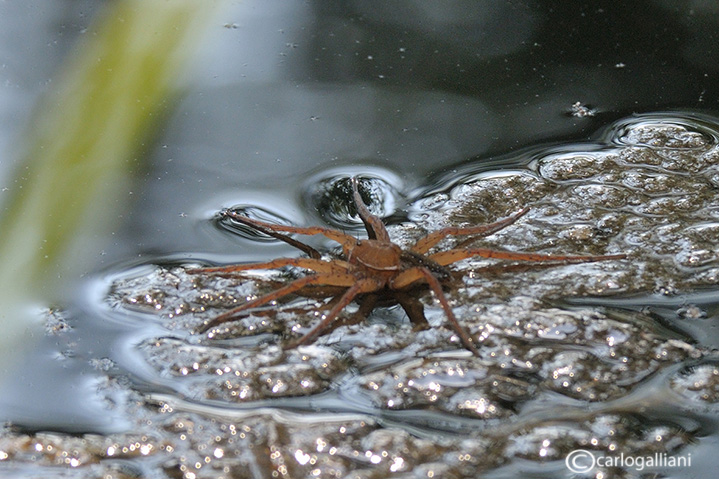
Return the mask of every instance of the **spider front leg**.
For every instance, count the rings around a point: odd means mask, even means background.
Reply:
[[[225,215],[241,223],[262,231],[270,230],[274,232],[280,232],[293,233],[310,236],[320,234],[342,245],[343,251],[347,254],[357,243],[357,239],[353,236],[334,229],[321,227],[304,227],[288,226],[269,223],[253,219],[228,210]]]
[[[358,185],[358,181],[356,177],[352,177],[351,181],[353,192],[353,198],[359,215],[365,226],[369,238],[385,242],[391,242],[389,234],[381,219],[371,213],[363,201],[359,192]]]
[[[222,214],[224,217],[228,217],[255,230],[284,242],[306,253],[310,258],[319,259],[321,258],[321,254],[314,248],[291,237],[274,230],[274,229],[264,225],[262,223],[243,215],[241,215],[231,210],[224,210]]]

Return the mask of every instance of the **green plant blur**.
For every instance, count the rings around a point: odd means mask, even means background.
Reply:
[[[23,140],[23,158],[15,176],[9,196],[0,213],[0,305],[0,362],[16,355],[37,328],[39,307],[46,307],[56,301],[96,259],[109,230],[118,224],[127,205],[129,178],[140,161],[136,157],[145,142],[151,139],[166,110],[171,107],[178,76],[196,49],[200,34],[217,5],[215,1],[175,0],[121,0],[109,2],[63,65],[63,70],[53,82],[55,86],[36,108],[32,125]]]

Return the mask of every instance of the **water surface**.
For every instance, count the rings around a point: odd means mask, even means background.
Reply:
[[[712,37],[711,5],[690,11],[656,2],[601,10],[574,2],[545,5],[488,4],[469,12],[460,5],[437,10],[411,2],[390,10],[355,2],[329,7],[321,3],[243,2],[224,12],[156,142],[147,146],[147,169],[140,171],[103,250],[86,252],[97,264],[49,322],[51,330],[20,373],[4,410],[21,432],[6,434],[4,451],[16,451],[6,467],[34,474],[64,465],[82,465],[97,474],[218,474],[230,459],[249,465],[246,476],[291,466],[298,476],[319,460],[324,470],[426,471],[446,462],[459,477],[487,470],[495,477],[508,477],[523,469],[547,477],[568,474],[562,461],[571,446],[611,447],[610,431],[644,451],[650,433],[668,438],[661,446],[674,455],[692,452],[699,477],[713,465],[711,446],[716,440],[714,394],[716,291],[711,270],[716,267],[716,165],[704,150],[714,147],[719,95]],[[505,319],[524,318],[540,332],[526,341],[508,339],[485,349],[497,353],[473,373],[456,379],[471,359],[451,344],[451,334],[430,330],[416,341],[398,309],[381,309],[342,346],[340,332],[309,353],[311,369],[299,357],[288,369],[272,346],[273,332],[208,345],[190,332],[194,323],[223,305],[220,298],[199,316],[179,308],[194,288],[176,267],[199,262],[256,261],[295,253],[287,245],[248,238],[220,226],[214,217],[224,207],[244,206],[293,224],[324,224],[361,231],[332,185],[356,173],[377,179],[378,208],[402,241],[445,222],[485,222],[529,204],[535,213],[521,231],[496,239],[500,247],[570,248],[579,254],[631,245],[634,262],[499,277],[495,282],[467,274],[456,306],[473,322],[512,332]],[[82,34],[85,13],[75,5],[39,16],[30,8],[10,11],[17,24],[53,17],[34,30],[33,56],[10,47],[4,97],[14,101],[4,112],[28,110],[51,76],[54,51]],[[608,340],[647,357],[632,357],[624,377],[594,389],[583,384],[597,357],[610,365]],[[269,390],[238,383],[229,390],[208,365],[258,372],[243,353],[265,350]],[[502,346],[509,347],[505,360],[525,361],[526,348],[550,343],[557,353],[540,369],[501,371]],[[617,151],[656,150],[656,156],[604,171],[595,167]],[[686,144],[667,145],[652,124],[688,129]],[[432,367],[441,391],[451,390],[454,400],[430,401],[435,385],[418,377]],[[402,406],[395,396],[395,377],[416,379]],[[307,396],[296,397],[285,378],[307,373]],[[279,459],[246,453],[248,445],[280,448]],[[573,383],[564,367],[570,362],[586,368]],[[656,226],[655,235],[641,235],[641,220]],[[57,436],[26,436],[24,430],[56,431]],[[430,306],[429,321],[440,325],[442,312]],[[18,127],[6,120],[2,138],[10,138]],[[345,450],[334,463],[330,445]],[[402,448],[419,451],[412,458],[396,453]],[[548,304],[545,284],[558,294]],[[109,293],[117,281],[124,295]],[[42,442],[41,451],[20,447]],[[588,293],[590,299],[558,299]],[[385,344],[362,342],[389,336]],[[692,146],[692,134],[707,142]],[[582,391],[566,391],[563,380]],[[584,327],[594,320],[600,333]],[[647,377],[637,373],[644,359]],[[77,438],[66,433],[99,433]],[[501,438],[484,434],[495,427]]]

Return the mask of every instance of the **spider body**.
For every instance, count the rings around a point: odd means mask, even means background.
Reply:
[[[370,212],[360,196],[356,179],[352,178],[353,199],[369,238],[361,240],[338,230],[321,227],[295,227],[262,222],[231,211],[223,212],[226,217],[285,242],[305,252],[309,258],[281,258],[265,262],[193,269],[192,274],[234,275],[242,271],[293,266],[312,272],[273,291],[217,316],[204,324],[200,331],[204,332],[222,323],[236,319],[241,313],[314,286],[334,286],[344,288],[344,292],[330,300],[326,305],[330,309],[319,323],[290,347],[311,342],[334,321],[344,308],[356,299],[360,301],[358,315],[365,316],[374,308],[379,299],[387,299],[400,304],[414,323],[426,325],[422,305],[407,291],[421,284],[428,286],[440,304],[451,327],[457,335],[465,348],[478,355],[478,351],[471,337],[458,321],[443,291],[442,282],[451,276],[448,266],[463,259],[478,256],[488,258],[556,264],[581,263],[625,258],[624,254],[590,256],[570,255],[553,255],[492,250],[484,248],[458,248],[429,253],[441,240],[449,236],[487,236],[514,223],[528,212],[526,208],[504,219],[489,224],[471,227],[450,227],[429,233],[405,251],[392,241],[388,232],[381,220]],[[285,234],[322,235],[340,244],[343,251],[343,258],[326,260],[313,248]]]
[[[357,245],[351,248],[348,257],[348,262],[355,266],[354,270],[358,272],[363,272],[370,275],[385,276],[388,281],[394,274],[401,269],[401,255],[402,251],[400,247],[392,243],[387,244],[377,240],[367,240],[360,240]]]

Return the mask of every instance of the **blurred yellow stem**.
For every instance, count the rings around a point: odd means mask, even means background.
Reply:
[[[66,282],[77,278],[96,259],[107,230],[118,223],[126,206],[128,178],[144,141],[151,139],[153,130],[169,104],[181,67],[189,58],[217,3],[212,1],[182,0],[119,0],[109,3],[66,62],[54,85],[35,113],[34,121],[25,139],[24,157],[0,216],[0,328],[0,350],[6,353],[16,345],[32,316],[26,311],[29,304],[54,300]]]

